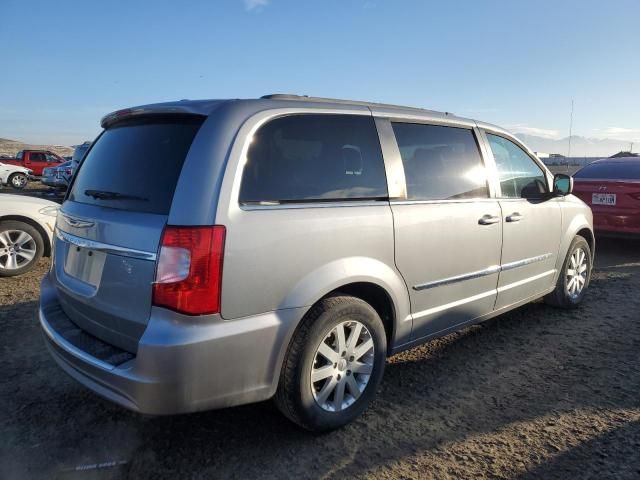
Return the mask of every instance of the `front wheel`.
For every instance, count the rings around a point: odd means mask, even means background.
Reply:
[[[337,295],[323,299],[310,309],[296,332],[285,357],[275,401],[281,412],[295,423],[311,431],[326,431],[340,427],[352,421],[364,412],[375,395],[377,387],[383,375],[387,347],[384,326],[378,314],[369,304],[358,298],[344,295]]]
[[[551,305],[563,308],[575,308],[581,303],[583,299],[590,281],[592,268],[592,257],[590,248],[588,243],[583,237],[578,235],[574,239],[571,244],[557,282],[555,290],[545,297],[545,301]]]
[[[17,172],[10,175],[8,179],[8,183],[11,187],[15,189],[20,190],[24,189],[28,182],[28,178],[26,174]]]

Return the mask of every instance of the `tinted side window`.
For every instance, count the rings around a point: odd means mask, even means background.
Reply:
[[[533,198],[538,197],[547,192],[546,178],[542,170],[527,153],[514,143],[502,137],[486,133],[496,164],[503,198]]]
[[[249,148],[243,174],[239,200],[243,203],[313,201],[383,198],[388,196],[383,159],[373,118],[369,116],[349,115],[320,115],[310,114],[285,116],[272,120],[257,131]]]
[[[29,157],[32,162],[45,162],[46,160],[45,154],[44,153],[36,152],[32,152]]]
[[[469,129],[419,124],[393,123],[393,128],[401,154],[405,172],[408,199],[417,200],[437,200],[475,198],[485,198],[489,196],[486,173],[473,132]]]

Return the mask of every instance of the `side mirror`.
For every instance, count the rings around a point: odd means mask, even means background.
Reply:
[[[566,196],[572,193],[573,189],[573,178],[568,175],[564,174],[557,174],[554,176],[553,187],[553,193],[558,196]]]

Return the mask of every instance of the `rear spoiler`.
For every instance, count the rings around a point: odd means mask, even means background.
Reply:
[[[145,107],[138,107],[119,110],[108,114],[101,119],[101,127],[105,129],[110,127],[117,123],[126,119],[144,116],[158,116],[181,115],[205,116],[200,112],[198,112],[186,105],[185,106]]]

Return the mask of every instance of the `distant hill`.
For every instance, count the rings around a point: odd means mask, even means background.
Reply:
[[[597,139],[578,136],[571,136],[571,157],[608,157],[620,151],[629,151],[630,142],[622,141],[611,139]],[[521,140],[532,150],[536,152],[551,153],[561,154],[566,156],[568,151],[568,143],[569,137],[558,139],[550,139],[532,135],[516,133],[516,136]]]
[[[39,149],[51,151],[61,156],[69,156],[73,154],[73,147],[57,145],[36,145],[23,143],[19,141],[8,139],[0,138],[0,155],[7,155],[14,156],[18,151],[26,149]]]

